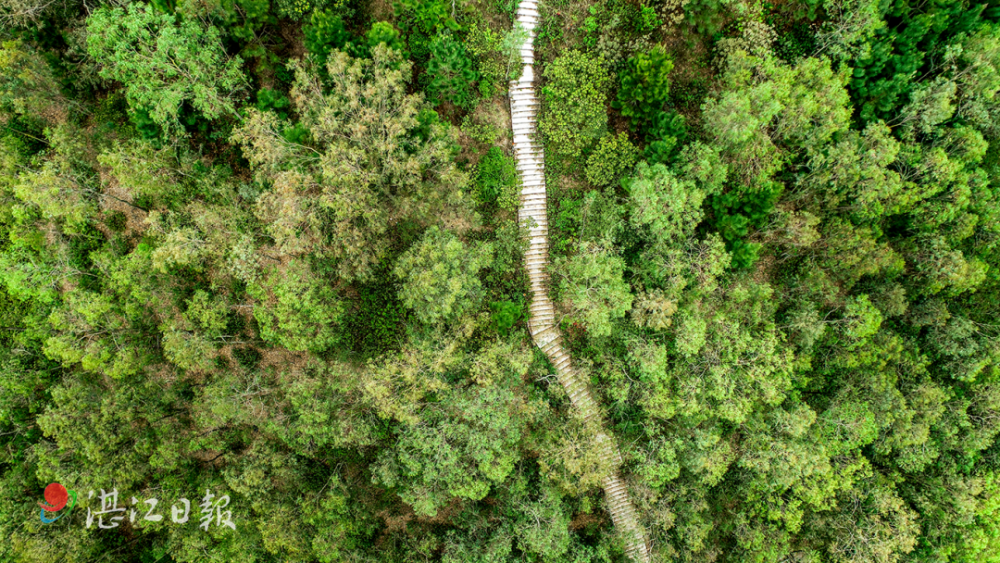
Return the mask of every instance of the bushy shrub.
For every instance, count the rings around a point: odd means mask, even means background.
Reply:
[[[147,109],[152,120],[166,130],[177,131],[183,107],[191,107],[210,119],[236,114],[236,103],[243,95],[246,82],[240,57],[227,57],[218,29],[195,20],[180,20],[172,15],[158,14],[144,5],[130,4],[127,9],[102,7],[94,12],[87,20],[87,48],[90,55],[102,65],[101,77],[122,82],[131,107]]]
[[[574,161],[588,150],[607,131],[606,92],[610,79],[604,67],[604,59],[576,51],[570,51],[556,59],[545,68],[544,76],[549,83],[541,89],[546,106],[539,120],[539,129],[545,136],[549,148],[555,156]]]
[[[492,320],[497,331],[503,336],[508,336],[510,329],[524,318],[524,302],[514,302],[505,300],[491,303],[490,308],[492,312]]]
[[[460,127],[462,132],[476,142],[485,145],[490,146],[494,144],[500,136],[501,132],[500,128],[492,123],[479,121],[470,114],[465,116]]]
[[[279,16],[288,18],[295,21],[300,21],[314,8],[314,4],[309,0],[275,0],[275,7]]]
[[[714,212],[713,226],[719,231],[726,243],[727,249],[732,255],[732,265],[738,269],[749,269],[756,262],[760,248],[760,244],[745,241],[751,227],[756,228],[764,227],[770,214],[774,209],[783,188],[780,183],[770,182],[762,188],[756,191],[739,194],[732,192],[718,195],[710,199],[710,206]]]
[[[772,53],[774,44],[777,39],[777,35],[769,24],[763,21],[759,7],[751,10],[731,26],[729,32],[731,36],[719,40],[716,45],[717,62],[720,67],[724,67],[728,58],[738,50],[755,57],[768,58]]]
[[[609,68],[616,69],[626,58],[631,53],[648,49],[650,44],[650,33],[662,25],[655,9],[629,0],[605,0],[593,4],[588,9],[588,16],[584,18],[580,31],[584,33],[583,42],[586,47],[605,59]]]
[[[688,0],[681,5],[684,11],[684,20],[701,35],[712,36],[720,33],[729,17],[729,6],[734,0]]]
[[[412,58],[419,62],[427,60],[430,55],[430,46],[435,37],[444,30],[459,31],[461,28],[452,15],[451,3],[445,0],[397,0],[394,4],[394,10],[397,17],[397,23],[407,41]]]
[[[432,226],[423,237],[397,260],[394,273],[402,282],[399,298],[404,305],[412,310],[419,321],[430,324],[449,321],[476,307],[482,296],[482,285],[478,275],[479,271],[490,264],[493,258],[492,247],[487,244],[472,248],[468,247],[452,233]]]
[[[571,256],[556,259],[553,266],[558,294],[563,303],[571,310],[565,321],[581,324],[593,336],[609,336],[612,332],[614,323],[631,309],[633,300],[628,283],[624,279],[626,262],[607,244],[585,242],[580,244],[579,252]]]
[[[303,27],[305,48],[317,58],[321,68],[324,64],[332,50],[344,50],[352,38],[351,34],[347,31],[342,17],[329,11],[323,10],[313,11],[309,24]]]
[[[797,22],[786,31],[780,34],[777,38],[775,46],[775,54],[782,59],[790,63],[794,63],[797,59],[807,56],[816,50],[816,39],[815,34],[811,28],[804,22]]]
[[[627,209],[621,204],[621,199],[617,193],[616,187],[609,187],[603,190],[590,190],[585,193],[580,203],[579,212],[579,225],[578,234],[581,241],[622,243],[628,236],[625,229],[624,215]]]
[[[254,316],[260,324],[260,336],[267,341],[294,350],[320,352],[337,344],[341,339],[340,326],[343,316],[343,306],[328,281],[315,273],[305,261],[293,261],[282,272],[275,268],[267,274],[267,280],[249,285],[248,292],[260,305],[254,308]]]
[[[286,95],[278,91],[266,88],[258,91],[256,106],[260,111],[273,111],[282,119],[286,119],[288,115],[287,111],[290,106],[290,100]]]
[[[684,8],[690,0],[663,0],[659,5],[657,9],[658,16],[666,23],[674,26],[684,20]]]
[[[108,214],[105,219],[104,223],[112,232],[119,233],[123,232],[126,228],[128,219],[124,212],[116,210]]]
[[[664,111],[656,115],[647,132],[647,145],[644,151],[644,159],[651,164],[660,163],[668,163],[679,147],[683,144],[687,137],[687,131],[685,117],[672,111],[668,112]]]
[[[645,127],[662,111],[669,97],[669,74],[674,66],[662,46],[657,45],[648,52],[636,54],[628,60],[622,73],[620,87],[617,98],[612,104],[615,109],[619,109],[624,117],[629,118],[633,128]]]
[[[175,3],[171,0],[153,0],[152,5],[162,12],[177,14],[186,19],[209,21],[215,22],[226,36],[245,42],[251,43],[240,52],[244,56],[262,56],[266,51],[260,41],[255,41],[263,25],[276,23],[277,19],[271,9],[271,0],[179,0]]]
[[[484,277],[484,282],[488,287],[493,300],[499,299],[515,302],[522,302],[525,294],[527,282],[527,275],[522,267],[524,254],[527,250],[529,245],[524,227],[518,224],[516,217],[498,221],[495,231],[496,236],[493,246],[495,253],[493,262]]]
[[[609,134],[602,138],[593,152],[588,158],[585,171],[588,181],[597,186],[606,186],[615,182],[634,166],[638,158],[638,150],[631,142],[626,133],[622,132],[616,136]]]
[[[405,332],[406,311],[398,297],[399,286],[386,271],[378,280],[361,286],[359,290],[360,296],[356,311],[350,315],[349,330],[352,337],[354,350],[366,357],[372,357],[397,348]]]
[[[514,159],[508,156],[498,147],[491,147],[478,163],[475,184],[477,192],[477,199],[484,204],[489,204],[496,202],[500,208],[513,211],[517,209],[519,190],[519,179]]]
[[[449,102],[460,108],[469,109],[475,101],[473,86],[478,77],[471,58],[464,45],[449,33],[443,33],[435,37],[430,46],[430,56],[424,76],[428,98],[434,104]]]
[[[161,134],[161,128],[146,109],[140,107],[130,111],[129,116],[130,121],[135,130],[138,134],[140,138],[147,140],[158,140]]]
[[[393,27],[391,23],[382,21],[373,24],[371,28],[366,35],[366,41],[368,50],[380,44],[384,43],[390,48],[404,53],[404,58],[406,58],[405,45],[398,30]]]
[[[634,26],[639,33],[648,33],[663,25],[664,21],[660,20],[655,9],[650,6],[643,5],[639,9],[635,17]]]
[[[575,245],[579,239],[581,207],[583,203],[582,199],[578,196],[574,198],[570,197],[560,198],[555,208],[550,211],[549,225],[552,249],[554,255],[564,254]]]
[[[505,82],[519,78],[522,68],[519,49],[527,36],[527,32],[517,24],[510,30],[505,33],[498,33],[488,27],[472,24],[466,42],[470,52],[476,60],[479,73],[479,89],[482,96],[488,98],[505,89]]]
[[[597,5],[591,5],[588,10],[590,15],[584,19],[583,25],[581,28],[585,35],[584,39],[584,43],[587,47],[592,48],[596,46],[601,25],[597,16],[599,12],[599,9]]]

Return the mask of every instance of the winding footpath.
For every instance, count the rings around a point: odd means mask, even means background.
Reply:
[[[529,226],[530,245],[525,257],[525,266],[529,275],[532,294],[528,326],[535,343],[546,355],[556,369],[556,374],[572,401],[586,419],[600,422],[601,414],[584,378],[572,367],[569,355],[563,347],[553,305],[549,297],[548,250],[546,196],[544,173],[544,150],[533,140],[539,103],[535,95],[533,69],[534,58],[533,43],[539,17],[536,0],[521,0],[515,20],[529,33],[520,50],[523,67],[521,79],[511,82],[509,89],[514,151],[522,184],[518,221]],[[636,562],[649,563],[650,557],[643,531],[639,524],[625,484],[618,473],[614,472],[603,480],[607,503],[615,526],[623,533],[626,541],[626,551]],[[597,436],[597,442],[603,445],[606,455],[621,462],[620,454],[612,438],[603,432]]]

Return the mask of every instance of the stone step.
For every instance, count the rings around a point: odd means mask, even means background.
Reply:
[[[553,338],[553,340],[541,346],[540,347],[544,353],[553,348],[554,347],[558,347],[559,345],[558,339]],[[546,329],[547,333],[557,332],[558,328],[553,326]]]
[[[554,314],[554,309],[551,305],[551,303],[545,303],[543,304],[534,304],[531,308],[531,314],[534,315],[550,315],[550,316]]]
[[[555,320],[554,316],[550,315],[538,315],[532,317],[532,322],[537,325],[549,325],[554,324]]]
[[[520,163],[517,168],[523,173],[544,173],[544,162],[539,160],[540,161],[531,161]]]
[[[565,357],[560,359],[555,363],[555,367],[560,370],[568,369],[571,361],[569,357]]]
[[[544,269],[546,266],[546,260],[540,257],[536,257],[534,262],[528,261],[527,260],[524,266],[527,271],[533,271],[533,269]]]

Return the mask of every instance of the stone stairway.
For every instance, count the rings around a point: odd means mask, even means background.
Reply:
[[[522,185],[518,218],[521,223],[529,225],[530,244],[525,256],[525,267],[529,276],[532,296],[528,326],[535,343],[555,366],[557,377],[572,401],[586,419],[600,421],[601,414],[584,378],[573,368],[569,354],[563,347],[554,308],[549,296],[547,217],[547,201],[544,174],[544,151],[533,139],[539,103],[535,95],[533,69],[534,57],[533,42],[538,21],[537,0],[521,0],[515,19],[529,34],[520,50],[523,66],[521,78],[510,83],[509,91],[514,150]],[[606,499],[614,524],[626,537],[626,551],[636,561],[650,563],[648,548],[625,484],[616,472],[603,480]],[[605,454],[620,462],[620,454],[612,438],[602,432],[596,439],[606,450]]]

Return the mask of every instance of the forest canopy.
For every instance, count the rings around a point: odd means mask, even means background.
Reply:
[[[520,77],[525,29],[514,22],[519,0],[0,0],[0,538],[0,562],[258,562],[625,563],[627,538],[614,524],[600,483],[615,471],[623,477],[653,561],[697,563],[1000,563],[1000,2],[961,0],[539,0],[532,75],[540,109],[534,139],[545,151],[550,289],[565,347],[599,406],[603,429],[579,412],[527,330],[532,292],[525,266],[527,229],[517,221],[520,188],[507,85]],[[619,444],[621,460],[606,456],[605,431]]]

